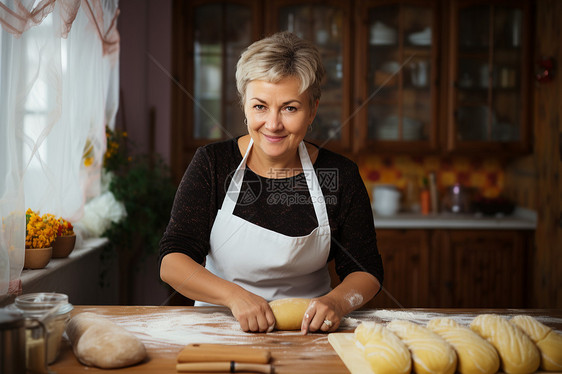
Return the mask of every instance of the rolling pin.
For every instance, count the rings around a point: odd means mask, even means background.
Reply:
[[[268,364],[242,363],[237,363],[233,361],[229,362],[203,362],[177,363],[176,368],[177,372],[184,373],[196,372],[201,373],[207,373],[218,372],[223,373],[246,372],[261,373],[268,374],[273,373],[273,369],[272,365]]]
[[[271,354],[268,349],[238,345],[210,344],[189,344],[180,351],[177,357],[177,362],[182,363],[222,362],[250,363],[263,364],[267,364],[271,358]]]

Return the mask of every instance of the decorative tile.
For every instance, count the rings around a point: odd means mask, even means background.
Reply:
[[[449,186],[459,183],[468,187],[474,187],[479,193],[488,197],[495,197],[503,193],[504,187],[504,172],[500,161],[492,158],[444,157],[429,156],[425,157],[415,156],[378,156],[374,155],[365,157],[359,164],[360,172],[369,190],[374,184],[387,183],[393,184],[402,189],[406,188],[408,179],[416,179],[421,188],[423,181],[431,172],[435,172],[438,189],[442,191]]]

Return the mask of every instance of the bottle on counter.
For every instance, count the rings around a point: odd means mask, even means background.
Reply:
[[[411,174],[406,176],[407,181],[406,183],[404,205],[405,210],[411,212],[415,213],[419,213],[421,209],[420,204],[420,192],[418,180],[418,176]]]
[[[429,185],[430,199],[431,213],[436,214],[439,212],[439,208],[438,195],[437,188],[436,175],[434,172],[430,172],[432,173],[429,173]]]
[[[424,215],[428,215],[430,212],[430,193],[428,185],[428,181],[427,178],[423,178],[423,186],[420,192],[420,199],[421,213]]]

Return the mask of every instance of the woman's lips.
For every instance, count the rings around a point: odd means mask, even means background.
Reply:
[[[263,135],[269,142],[276,143],[281,141],[287,136],[275,136],[267,135],[263,134]]]

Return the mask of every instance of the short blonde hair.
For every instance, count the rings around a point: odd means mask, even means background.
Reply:
[[[308,90],[311,108],[315,102],[320,99],[321,93],[320,86],[325,75],[325,70],[321,61],[320,53],[314,44],[286,31],[277,33],[253,43],[243,52],[237,64],[236,75],[236,84],[242,107],[244,103],[247,84],[252,81],[259,80],[275,83],[285,78],[292,77],[298,78],[300,82],[300,94]]]

